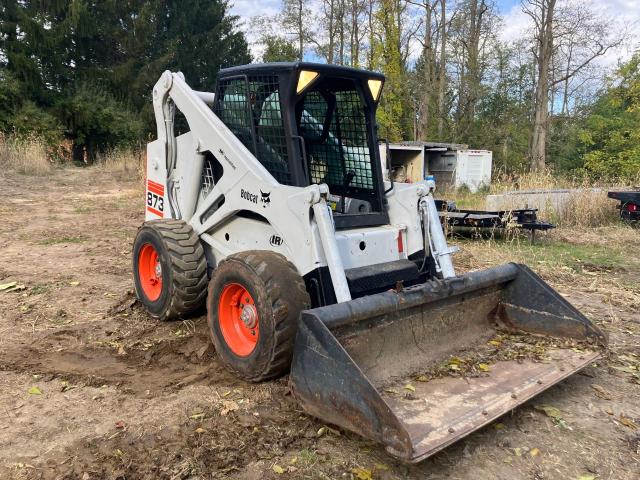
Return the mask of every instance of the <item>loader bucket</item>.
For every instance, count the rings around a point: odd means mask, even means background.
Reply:
[[[433,281],[397,292],[391,291],[302,312],[295,345],[290,377],[291,391],[307,413],[383,444],[390,454],[406,462],[421,461],[507,412],[592,362],[607,341],[605,334],[526,266],[511,263],[445,280]],[[480,371],[473,364],[467,374],[459,374],[457,362],[473,363],[466,357],[484,359]],[[502,343],[514,338],[508,348]]]

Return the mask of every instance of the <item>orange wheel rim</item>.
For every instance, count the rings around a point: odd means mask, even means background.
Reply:
[[[226,343],[234,354],[245,357],[253,353],[259,338],[259,316],[253,298],[242,285],[235,283],[226,284],[220,296],[218,307],[218,316],[221,332]]]
[[[155,301],[160,297],[162,290],[162,269],[159,256],[154,246],[149,243],[145,243],[140,250],[138,257],[138,270],[140,283],[145,296],[151,301]]]

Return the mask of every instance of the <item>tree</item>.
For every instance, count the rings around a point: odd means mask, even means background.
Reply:
[[[307,4],[309,0],[284,0],[281,15],[281,21],[283,26],[286,30],[287,34],[293,36],[298,47],[298,60],[303,61],[305,49],[305,44],[308,43],[313,36],[309,27],[311,23],[311,12]]]
[[[219,68],[251,61],[244,35],[237,30],[237,18],[229,15],[225,0],[133,0],[126,2],[91,2],[87,0],[76,0],[72,2],[43,2],[32,0],[4,0],[0,5],[0,67],[0,103],[4,92],[20,91],[19,98],[9,101],[8,108],[17,115],[13,123],[19,122],[21,130],[26,128],[24,112],[28,112],[40,125],[62,124],[65,137],[74,141],[75,159],[94,158],[100,150],[142,138],[143,132],[155,130],[150,97],[152,88],[164,69],[181,70],[193,88],[212,90]],[[0,120],[2,128],[9,132],[15,125],[8,124],[4,114]],[[35,115],[34,109],[40,109],[44,115]]]
[[[562,107],[563,114],[569,110],[569,89],[570,81],[586,70],[595,59],[604,55],[611,49],[622,42],[625,33],[611,34],[612,23],[607,18],[600,18],[585,5],[577,3],[556,4],[556,0],[524,0],[522,9],[533,20],[533,53],[537,69],[532,131],[529,150],[530,168],[535,171],[544,169],[546,165],[546,151],[549,126],[549,108],[551,97],[557,85],[564,85]]]
[[[409,137],[412,123],[408,115],[410,111],[407,107],[408,101],[406,93],[406,67],[403,61],[401,36],[403,7],[402,2],[398,0],[380,0],[375,16],[375,22],[378,27],[377,37],[373,45],[372,68],[382,70],[386,77],[386,81],[377,119],[380,127],[380,136],[391,141],[396,141]]]
[[[608,81],[608,87],[604,93],[596,102],[586,118],[578,136],[581,146],[584,171],[592,177],[611,180],[623,180],[629,182],[636,182],[640,180],[640,51],[634,55],[630,61],[620,67],[613,78]]]
[[[534,21],[534,48],[533,52],[537,68],[537,74],[534,105],[533,126],[529,148],[530,168],[534,171],[544,170],[546,161],[546,139],[548,127],[549,78],[554,36],[554,17],[556,5],[556,0],[525,0],[523,4],[523,11]]]
[[[496,39],[495,35],[499,25],[499,19],[492,5],[484,0],[467,0],[457,5],[451,29],[452,61],[457,83],[454,87],[457,94],[454,117],[456,125],[455,137],[461,141],[467,142],[472,132],[477,110],[478,103],[482,97],[485,86],[483,83],[490,59],[490,53],[495,50]]]
[[[262,58],[262,62],[275,62],[294,61],[298,59],[299,53],[294,43],[274,35],[270,35],[263,38],[261,42],[265,48]]]

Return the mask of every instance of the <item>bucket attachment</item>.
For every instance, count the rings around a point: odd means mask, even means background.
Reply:
[[[291,369],[290,382],[293,393],[307,413],[383,444],[390,454],[406,462],[419,462],[495,419],[599,358],[599,348],[607,343],[606,335],[526,266],[513,263],[444,280],[433,281],[397,292],[391,291],[302,312]]]

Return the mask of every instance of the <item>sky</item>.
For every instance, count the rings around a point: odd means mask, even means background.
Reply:
[[[629,58],[634,48],[638,48],[640,41],[635,39],[640,39],[640,0],[615,0],[611,1],[599,0],[582,0],[583,2],[590,3],[595,10],[610,18],[612,22],[617,23],[629,29],[629,38],[633,40],[609,53],[600,61],[604,66],[615,65],[619,59],[625,59]],[[520,10],[520,0],[495,0],[498,8],[504,18],[504,24],[500,33],[501,39],[507,41],[518,38],[529,27],[529,18]],[[242,29],[244,30],[250,43],[255,41],[248,28],[250,17],[261,15],[272,15],[279,12],[281,5],[281,0],[231,0],[231,12],[239,16],[243,25]],[[256,57],[260,51],[252,44],[252,51]]]

